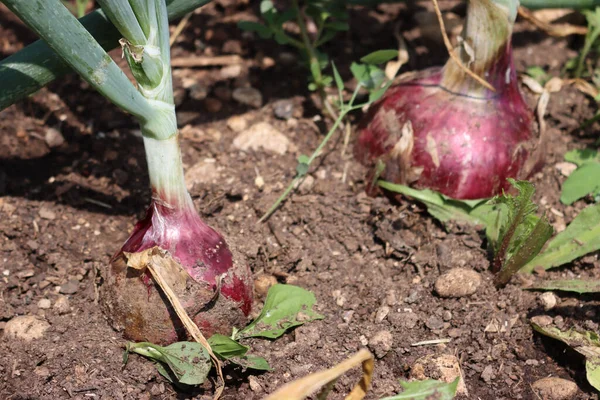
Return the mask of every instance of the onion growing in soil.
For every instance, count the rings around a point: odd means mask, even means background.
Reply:
[[[136,225],[131,236],[113,258],[105,272],[101,292],[102,305],[111,324],[128,339],[164,344],[188,338],[187,334],[177,314],[171,304],[180,305],[207,337],[217,333],[230,334],[234,326],[244,326],[251,308],[253,288],[250,271],[246,263],[229,248],[222,236],[201,220],[187,191],[184,179],[173,95],[170,56],[168,14],[165,0],[142,1],[134,0],[99,0],[102,10],[123,36],[120,43],[137,86],[133,84],[100,45],[59,0],[1,0],[35,31],[66,64],[76,71],[93,87],[115,104],[135,117],[140,122],[152,190],[152,200],[145,218]],[[23,65],[23,71],[40,67]],[[168,286],[169,299],[161,289]],[[157,272],[162,286],[154,280]],[[160,264],[161,272],[152,263]],[[198,6],[203,0],[195,0]]]
[[[493,86],[494,91],[488,89],[471,77],[451,59],[442,67],[431,68],[406,77],[397,85],[388,90],[383,98],[371,108],[359,126],[359,137],[354,150],[356,158],[366,165],[377,165],[371,173],[371,177],[379,177],[388,181],[436,190],[450,197],[460,199],[474,199],[491,197],[500,193],[509,186],[507,178],[525,179],[541,166],[542,143],[534,123],[533,115],[520,93],[512,56],[511,37],[518,6],[518,0],[469,0],[461,48],[458,55],[464,65]]]

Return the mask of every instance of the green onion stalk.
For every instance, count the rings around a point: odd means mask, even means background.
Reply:
[[[171,256],[181,269],[170,276],[172,286],[188,314],[208,337],[215,332],[229,334],[233,326],[243,326],[252,306],[252,282],[249,268],[227,244],[222,236],[200,219],[185,185],[173,97],[167,7],[165,0],[99,0],[103,11],[122,36],[120,44],[136,82],[134,86],[93,37],[58,0],[2,0],[9,8],[29,25],[64,62],[77,72],[97,90],[115,104],[135,117],[140,122],[152,191],[152,199],[145,217],[137,223],[130,237],[112,259],[104,274],[102,303],[109,321],[129,339],[164,344],[187,338],[185,330],[147,270],[134,268],[127,264],[131,253],[138,253],[157,247]]]

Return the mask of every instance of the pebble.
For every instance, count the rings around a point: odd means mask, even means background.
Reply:
[[[437,278],[435,285],[435,290],[440,297],[462,297],[474,294],[477,290],[481,283],[481,277],[479,273],[470,269],[460,268],[454,268]]]
[[[305,195],[305,194],[309,194],[314,186],[315,182],[315,180],[313,176],[309,175],[305,175],[303,179],[299,182],[297,186],[299,193]]]
[[[218,112],[222,109],[223,105],[221,101],[215,98],[209,97],[204,100],[203,104],[205,109],[210,113],[216,113]]]
[[[557,303],[557,299],[555,295],[551,292],[545,292],[539,296],[539,298],[545,310],[547,311],[555,307]]]
[[[262,298],[266,296],[271,286],[277,284],[277,279],[272,275],[263,275],[258,276],[254,281],[254,287],[255,291],[259,298]]]
[[[233,91],[232,95],[233,99],[242,104],[250,106],[256,108],[260,108],[263,102],[262,95],[257,89],[250,87],[243,87],[241,88],[237,88]]]
[[[495,377],[494,370],[492,365],[489,365],[485,367],[481,374],[481,379],[485,382],[489,384],[493,379]]]
[[[552,317],[545,315],[538,315],[540,316],[535,316],[531,318],[531,322],[535,323],[541,327],[545,327],[551,325],[553,321]]]
[[[59,293],[64,294],[72,294],[76,293],[79,289],[79,284],[77,281],[71,280],[65,284],[60,286]]]
[[[563,176],[568,177],[576,168],[577,170],[577,165],[573,163],[569,162],[560,162],[556,164],[555,163],[555,168],[560,171],[560,172]]]
[[[185,176],[186,185],[189,191],[193,188],[196,183],[205,184],[211,183],[220,179],[220,175],[215,162],[211,162],[206,160],[202,160],[195,164],[186,171]]]
[[[191,86],[188,89],[190,97],[195,100],[204,100],[208,95],[209,91],[207,87],[199,83],[196,83]]]
[[[294,104],[291,100],[283,99],[285,100],[280,100],[273,103],[273,110],[275,117],[280,119],[287,120],[293,117],[294,111]]]
[[[412,366],[410,372],[410,377],[419,380],[434,379],[438,379],[448,383],[452,382],[458,377],[460,377],[456,393],[468,397],[468,391],[463,378],[458,358],[456,356],[448,354],[437,355],[433,354],[430,354],[418,359]]]
[[[434,315],[433,315],[426,321],[425,325],[431,330],[438,330],[443,328],[444,326],[444,321],[440,318]]]
[[[253,392],[255,392],[259,393],[263,391],[263,387],[255,376],[248,376],[248,381],[250,388]]]
[[[28,315],[26,316],[18,316],[13,318],[7,322],[4,328],[4,337],[29,341],[42,338],[47,330],[50,326],[48,322],[35,316]]]
[[[268,123],[264,122],[260,122],[253,125],[248,129],[241,132],[233,141],[233,146],[238,149],[243,151],[263,149],[266,151],[282,155],[285,154],[290,146],[290,142],[288,138]]]
[[[556,377],[548,377],[536,381],[532,385],[532,387],[539,397],[546,400],[568,400],[573,398],[577,394],[578,388],[574,382],[564,379]]]
[[[56,214],[51,210],[47,208],[43,207],[37,212],[42,219],[53,220],[56,218]]]
[[[378,359],[383,358],[391,349],[393,342],[393,337],[391,332],[387,330],[381,330],[371,337],[371,338],[368,342],[368,346]]]
[[[390,311],[390,307],[386,306],[382,306],[377,310],[376,315],[375,319],[377,321],[375,322],[381,323],[388,315]]]
[[[240,76],[242,71],[242,66],[240,65],[231,65],[223,67],[220,71],[220,74],[223,79],[231,79],[236,78]]]
[[[417,324],[419,320],[419,316],[417,314],[410,312],[405,312],[401,313],[392,313],[388,316],[388,320],[391,322],[394,327],[401,328],[410,329],[414,328]]]
[[[53,307],[60,315],[66,314],[70,312],[70,302],[67,296],[65,296],[59,295]]]
[[[242,45],[240,41],[238,40],[228,39],[230,40],[226,40],[222,47],[222,52],[226,53],[237,54],[241,54],[242,52]]]
[[[55,148],[61,146],[65,141],[65,140],[61,132],[56,129],[52,128],[48,128],[45,133],[44,138],[45,141],[49,148]]]
[[[47,299],[43,298],[45,299],[40,299],[37,304],[38,308],[43,309],[47,309],[51,308],[51,301],[48,299]]]
[[[248,123],[246,119],[245,118],[240,116],[234,115],[227,120],[227,125],[232,131],[236,132],[240,132],[244,130],[248,127]]]

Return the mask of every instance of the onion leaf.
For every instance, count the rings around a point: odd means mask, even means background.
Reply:
[[[558,280],[544,281],[537,284],[532,287],[526,288],[530,290],[545,290],[552,291],[556,290],[561,291],[575,292],[580,294],[589,293],[600,293],[600,280],[593,280],[591,281],[574,279],[572,280]]]

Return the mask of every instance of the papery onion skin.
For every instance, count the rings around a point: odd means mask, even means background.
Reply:
[[[525,179],[542,166],[542,144],[535,125],[533,115],[520,93],[513,63],[510,34],[504,43],[497,48],[492,58],[472,67],[495,88],[495,92],[486,89],[459,70],[454,61],[450,60],[443,68],[432,68],[411,76],[388,90],[383,98],[371,107],[359,126],[359,137],[354,150],[357,159],[368,166],[383,162],[385,168],[379,178],[396,183],[407,184],[422,189],[433,189],[455,199],[475,199],[492,197],[509,188],[506,178]],[[489,2],[472,1],[472,8],[489,7]]]

